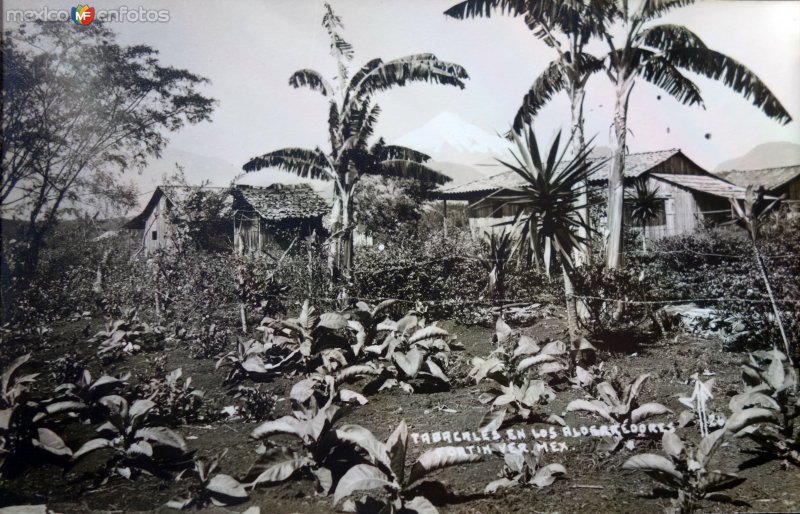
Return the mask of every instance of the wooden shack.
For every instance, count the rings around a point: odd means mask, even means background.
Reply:
[[[313,231],[322,232],[322,218],[329,210],[327,203],[307,184],[284,185],[274,184],[266,187],[239,185],[227,188],[158,186],[142,212],[124,225],[125,229],[141,231],[141,250],[148,255],[159,249],[169,249],[175,246],[176,229],[174,216],[186,214],[177,212],[176,208],[197,200],[202,195],[212,193],[219,199],[215,219],[195,225],[195,235],[205,241],[214,241],[216,250],[224,245],[240,254],[251,253],[261,253],[271,248],[286,248],[291,237],[307,235]]]
[[[789,166],[750,170],[732,170],[716,172],[718,176],[732,183],[745,188],[751,186],[757,189],[761,187],[770,195],[784,198],[783,203],[791,213],[796,215],[800,213],[800,164]]]
[[[634,180],[644,180],[652,187],[657,188],[657,195],[661,202],[659,215],[646,226],[645,236],[650,239],[693,232],[705,222],[718,222],[730,218],[731,209],[729,198],[743,198],[744,189],[709,173],[676,149],[659,151],[627,154],[624,175],[627,187],[632,187]],[[500,202],[484,201],[491,194],[502,194],[503,189],[523,187],[526,183],[514,171],[508,171],[496,175],[438,191],[435,196],[445,201],[466,201],[471,232],[476,237],[504,230],[506,226],[500,223],[513,220],[514,213]],[[605,191],[612,161],[607,159],[589,177],[590,187],[601,193]]]

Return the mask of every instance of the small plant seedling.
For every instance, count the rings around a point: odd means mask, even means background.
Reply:
[[[169,501],[165,506],[176,509],[202,508],[211,503],[216,506],[225,506],[242,502],[247,500],[249,495],[241,483],[229,475],[217,472],[220,467],[219,463],[228,450],[226,449],[209,459],[194,458],[194,465],[189,472],[197,479],[197,485],[192,488],[188,497],[180,498]],[[185,472],[181,472],[175,480],[180,480]]]
[[[488,484],[483,491],[487,494],[493,494],[501,489],[522,486],[534,486],[538,488],[542,488],[552,485],[557,479],[566,476],[566,470],[563,465],[555,463],[542,466],[543,451],[538,451],[522,453],[507,452],[503,454],[504,458],[504,466],[500,474],[501,478]]]

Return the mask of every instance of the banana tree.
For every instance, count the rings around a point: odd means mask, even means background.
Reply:
[[[628,111],[630,96],[637,79],[641,78],[660,88],[685,105],[703,105],[699,87],[681,72],[686,71],[720,81],[735,92],[750,100],[770,118],[782,123],[791,121],[790,115],[768,88],[752,71],[729,56],[708,48],[698,36],[683,26],[670,24],[654,25],[649,24],[674,9],[691,4],[694,0],[645,0],[635,5],[625,0],[615,0],[611,5],[610,17],[624,28],[622,38],[616,38],[609,29],[603,36],[608,46],[607,73],[615,88],[615,106],[612,136],[613,159],[608,185],[608,229],[609,235],[606,251],[606,267],[615,268],[622,266],[623,235],[623,188]]]
[[[369,145],[381,109],[372,98],[377,93],[414,82],[427,82],[464,88],[468,76],[464,68],[456,64],[442,61],[430,53],[417,54],[385,62],[379,58],[369,61],[351,76],[350,65],[354,55],[353,47],[341,36],[342,21],[326,3],[322,24],[329,34],[331,53],[337,62],[338,74],[332,82],[316,71],[305,68],[290,76],[289,83],[294,88],[307,87],[329,98],[328,131],[330,150],[294,148],[279,149],[251,159],[243,166],[246,173],[273,166],[296,174],[304,178],[320,179],[334,182],[334,196],[331,217],[330,264],[334,275],[349,275],[353,260],[353,242],[354,216],[353,199],[359,179],[365,175],[376,175],[411,178],[438,184],[446,183],[450,178],[426,166],[429,156],[402,146],[388,145],[381,139]]]
[[[574,215],[586,206],[579,202],[580,190],[578,186],[587,176],[604,163],[600,160],[587,160],[591,149],[584,147],[569,159],[565,159],[566,148],[560,149],[560,131],[543,160],[532,128],[527,124],[523,137],[511,132],[519,153],[511,152],[516,162],[512,164],[498,159],[501,164],[513,171],[523,179],[523,185],[501,190],[488,197],[517,213],[514,220],[506,223],[516,225],[520,232],[519,242],[528,246],[537,267],[542,264],[548,276],[554,248],[560,254],[567,302],[570,337],[574,343],[578,340],[577,314],[575,310],[574,293],[570,273],[574,266],[573,251],[582,241],[578,229],[589,229],[581,217]]]
[[[585,145],[583,109],[587,83],[591,76],[604,69],[603,59],[588,53],[585,49],[592,39],[604,35],[608,9],[607,2],[566,2],[559,0],[465,0],[451,7],[443,14],[458,19],[490,17],[493,12],[515,16],[523,16],[526,24],[536,37],[542,41],[557,54],[555,59],[546,65],[545,69],[537,76],[529,90],[524,96],[513,123],[513,130],[519,134],[523,132],[525,125],[530,124],[542,108],[559,92],[566,92],[570,99],[571,117],[571,142],[574,155],[578,155]],[[574,256],[577,264],[589,262],[591,250],[588,245],[587,232],[580,226],[577,231],[583,242],[579,244]],[[577,201],[583,205],[587,205],[588,183],[584,181],[578,186],[582,192]],[[577,213],[588,226],[589,218],[588,207]]]

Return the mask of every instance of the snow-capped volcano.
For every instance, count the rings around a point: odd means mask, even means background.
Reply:
[[[442,112],[422,126],[397,139],[396,144],[409,147],[428,154],[436,161],[444,161],[464,164],[493,163],[495,157],[507,157],[510,143],[498,135],[485,130],[464,120],[454,113],[450,112]]]

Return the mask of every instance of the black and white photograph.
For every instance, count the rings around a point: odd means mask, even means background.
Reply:
[[[758,513],[800,510],[800,0],[105,0],[2,0],[2,169],[0,217],[0,514],[191,512],[253,514]]]

